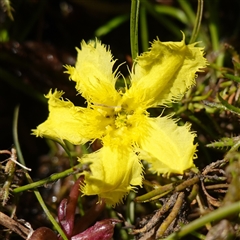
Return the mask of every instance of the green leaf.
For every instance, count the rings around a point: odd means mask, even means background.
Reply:
[[[221,94],[218,94],[218,98],[221,103],[225,108],[233,113],[238,114],[236,115],[240,115],[240,108],[234,106],[230,104],[219,95]]]
[[[225,77],[236,82],[240,82],[240,77],[232,75],[233,74],[222,73],[224,77]]]
[[[212,143],[205,145],[208,147],[217,148],[221,148],[232,147],[235,143],[234,139],[232,138],[225,137],[223,138],[222,138],[218,141],[216,141]]]

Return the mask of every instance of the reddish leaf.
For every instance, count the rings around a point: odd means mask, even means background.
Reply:
[[[72,235],[74,225],[75,213],[76,208],[79,194],[80,194],[79,186],[81,181],[83,181],[84,177],[82,175],[75,183],[72,188],[68,199],[63,199],[60,204],[58,210],[58,218],[61,225],[67,236],[67,237],[71,237]]]
[[[121,221],[116,219],[107,219],[98,222],[93,226],[89,228],[83,232],[72,237],[71,240],[90,240],[88,239],[95,240],[109,240],[112,238],[114,231],[114,226]]]

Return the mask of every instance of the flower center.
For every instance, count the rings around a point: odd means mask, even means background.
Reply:
[[[134,113],[134,111],[129,111],[128,107],[127,105],[123,105],[114,108],[114,114],[113,116],[115,128],[117,129],[125,127],[130,127],[133,125],[130,123],[131,117]]]
[[[110,121],[106,127],[107,129],[111,128],[110,129],[114,130],[127,127],[127,128],[132,126],[131,119],[131,117],[134,113],[134,111],[129,111],[127,108],[127,106],[117,106],[112,108],[111,112],[107,112],[109,113],[104,117],[106,118],[110,120]]]
[[[141,126],[145,121],[145,117],[148,113],[140,105],[136,108],[132,109],[131,103],[129,104],[124,103],[117,105],[113,106],[101,105],[97,106],[98,112],[102,113],[101,114],[101,118],[99,118],[99,124],[102,126],[103,132],[102,138],[104,138],[104,142],[110,144],[132,144],[137,141],[142,135],[142,131],[138,131],[141,130]]]
[[[126,127],[130,127],[131,125],[128,120],[129,119],[129,115],[124,111],[121,111],[115,115],[115,127],[117,128]]]

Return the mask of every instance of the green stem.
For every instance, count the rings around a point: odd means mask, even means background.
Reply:
[[[12,192],[15,193],[17,193],[25,191],[42,186],[51,182],[57,181],[57,180],[68,176],[76,172],[77,171],[81,170],[81,164],[78,164],[73,167],[62,172],[54,174],[46,178],[29,184],[15,188]]]
[[[20,149],[21,149],[20,146],[18,139],[18,130],[17,132],[18,126],[19,109],[19,105],[17,106],[16,106],[14,110],[13,125],[13,136],[14,144],[16,148],[18,157],[21,164],[25,166],[26,166],[22,153]]]
[[[198,0],[198,6],[196,18],[193,31],[191,38],[189,44],[190,42],[190,44],[195,42],[197,38],[200,28],[202,18],[203,8],[203,0]]]
[[[145,202],[152,201],[154,199],[159,198],[165,195],[170,192],[174,189],[174,184],[172,183],[168,184],[165,185],[161,186],[160,186],[149,192],[143,195],[136,197],[135,200],[137,202]]]
[[[233,203],[230,205],[225,206],[221,207],[202,217],[197,219],[186,225],[182,227],[180,231],[176,233],[174,233],[167,237],[165,240],[176,240],[181,238],[189,234],[190,234],[200,228],[209,223],[209,222],[216,221],[223,219],[227,217],[238,213],[239,215],[240,211],[240,201]]]
[[[139,12],[140,0],[132,0],[131,8],[130,21],[130,38],[131,52],[133,61],[135,60],[138,55],[138,26]]]
[[[38,190],[35,187],[34,192],[36,197],[38,201],[48,218],[50,220],[54,227],[56,229],[63,239],[64,240],[68,240],[64,232],[61,228],[60,226],[52,215],[49,211],[40,194]],[[14,113],[13,130],[14,146],[15,144],[19,160],[21,164],[25,165],[25,163],[20,146],[18,138],[17,127],[18,119],[19,107],[18,105],[15,109]],[[28,171],[24,170],[26,177],[29,183],[33,183],[33,182],[30,176],[27,172]]]
[[[47,216],[49,220],[50,220],[54,227],[61,236],[63,239],[64,240],[68,240],[68,239],[64,232],[60,226],[50,212],[47,207],[39,191],[36,188],[33,190],[36,197],[43,210]],[[30,176],[26,171],[25,173],[26,177],[29,183],[31,183],[33,182]]]

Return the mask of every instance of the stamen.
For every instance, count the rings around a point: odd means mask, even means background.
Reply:
[[[119,109],[119,107],[121,111],[121,106],[110,106],[103,104],[97,103],[93,103],[94,106],[99,106],[108,108],[113,109],[115,110],[115,109]],[[120,110],[117,110],[118,111]]]

